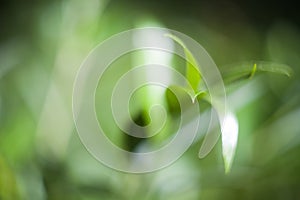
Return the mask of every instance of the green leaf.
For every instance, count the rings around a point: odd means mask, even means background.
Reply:
[[[208,100],[207,101],[208,97],[208,92],[206,91],[200,91],[196,93],[193,100],[194,101],[198,100],[199,101],[203,99],[205,99],[207,102]]]
[[[289,66],[284,64],[271,62],[263,61],[258,61],[256,62],[246,62],[230,65],[223,67],[221,71],[224,81],[227,83],[235,82],[235,81],[243,79],[252,78],[255,74],[264,72],[268,72],[285,75],[289,77],[291,77],[293,73],[293,70]]]
[[[194,92],[198,92],[198,87],[201,80],[201,73],[200,71],[197,63],[196,60],[192,54],[182,41],[177,37],[173,35],[169,34],[164,35],[172,39],[180,45],[184,50],[184,51],[186,58],[186,77],[188,80],[194,91]]]
[[[203,92],[199,92],[199,94],[193,95],[195,94],[191,94],[186,88],[180,86],[174,85],[170,85],[166,90],[165,94],[166,100],[168,107],[169,112],[173,115],[175,116],[180,114],[180,104],[179,102],[186,104],[192,100],[194,103],[194,99],[201,95],[202,93]]]
[[[249,78],[250,79],[253,77],[257,70],[257,65],[255,62],[254,64]]]

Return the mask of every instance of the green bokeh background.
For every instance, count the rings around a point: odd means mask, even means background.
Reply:
[[[289,2],[219,1],[170,1],[107,0],[21,1],[13,0],[1,2],[0,9],[0,200],[21,199],[29,200],[42,199],[81,199],[85,200],[102,199],[179,199],[300,199],[300,124],[300,18],[296,6]],[[103,166],[90,155],[81,143],[75,129],[72,114],[72,91],[76,73],[84,59],[93,47],[110,36],[125,30],[145,26],[160,26],[183,32],[198,41],[209,53],[216,63],[222,73],[244,61],[263,60],[287,64],[294,70],[293,77],[289,77],[265,73],[232,85],[226,85],[231,104],[238,105],[236,111],[240,128],[236,155],[230,175],[225,175],[222,158],[220,141],[206,158],[198,159],[197,155],[202,142],[201,137],[175,164],[156,172],[140,175],[122,173]],[[115,137],[116,143],[124,144],[123,137]],[[109,127],[112,122],[108,121],[105,124]]]

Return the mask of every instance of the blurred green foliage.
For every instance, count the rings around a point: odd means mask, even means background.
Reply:
[[[300,117],[300,18],[295,6],[286,2],[279,3],[226,1],[137,1],[96,0],[86,1],[73,0],[37,1],[15,1],[4,1],[0,9],[0,200],[17,199],[83,199],[87,200],[98,199],[250,199],[300,199],[300,193],[300,135],[299,121]],[[74,127],[72,116],[72,89],[77,70],[89,51],[99,43],[114,34],[131,28],[149,26],[165,27],[180,31],[192,37],[205,47],[215,61],[225,79],[226,73],[235,68],[239,68],[241,62],[249,61],[251,70],[255,60],[264,60],[284,64],[292,67],[294,73],[290,78],[273,74],[255,74],[251,80],[242,80],[226,86],[229,102],[235,110],[240,125],[239,138],[236,155],[231,173],[224,175],[220,141],[207,157],[201,160],[197,158],[199,148],[203,141],[202,136],[198,138],[193,145],[179,160],[169,167],[153,173],[139,175],[117,172],[102,165],[92,158],[81,144]],[[105,126],[113,134],[109,136],[115,143],[126,146],[126,142],[108,117]],[[141,119],[136,114],[136,123],[147,124],[147,119]],[[175,60],[173,64],[177,67],[183,63]],[[132,61],[123,61],[129,68]],[[170,108],[171,112],[177,113],[176,108]],[[107,117],[102,113],[97,113],[99,117]],[[102,89],[109,92],[109,86]]]

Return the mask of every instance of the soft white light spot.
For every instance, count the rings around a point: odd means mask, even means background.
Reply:
[[[224,119],[223,123],[222,124],[222,146],[223,156],[225,164],[225,171],[228,172],[229,172],[233,159],[235,152],[237,142],[238,138],[238,122],[236,117],[233,113],[229,112],[228,112]]]

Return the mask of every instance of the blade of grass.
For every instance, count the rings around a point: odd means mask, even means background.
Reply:
[[[236,82],[235,81],[249,78],[253,78],[254,75],[258,73],[269,72],[284,75],[291,77],[293,73],[293,72],[292,68],[287,65],[279,63],[270,62],[264,61],[259,61],[255,62],[251,61],[250,62],[246,62],[229,65],[220,69],[225,82],[226,83]]]
[[[255,62],[254,64],[249,78],[250,80],[255,74],[257,70],[257,65]]]
[[[198,88],[199,84],[201,81],[201,73],[200,71],[197,63],[196,60],[192,54],[181,40],[177,37],[173,35],[169,34],[165,34],[165,36],[170,38],[176,42],[183,48],[186,58],[186,77],[191,85],[194,91],[194,92],[198,92]]]

